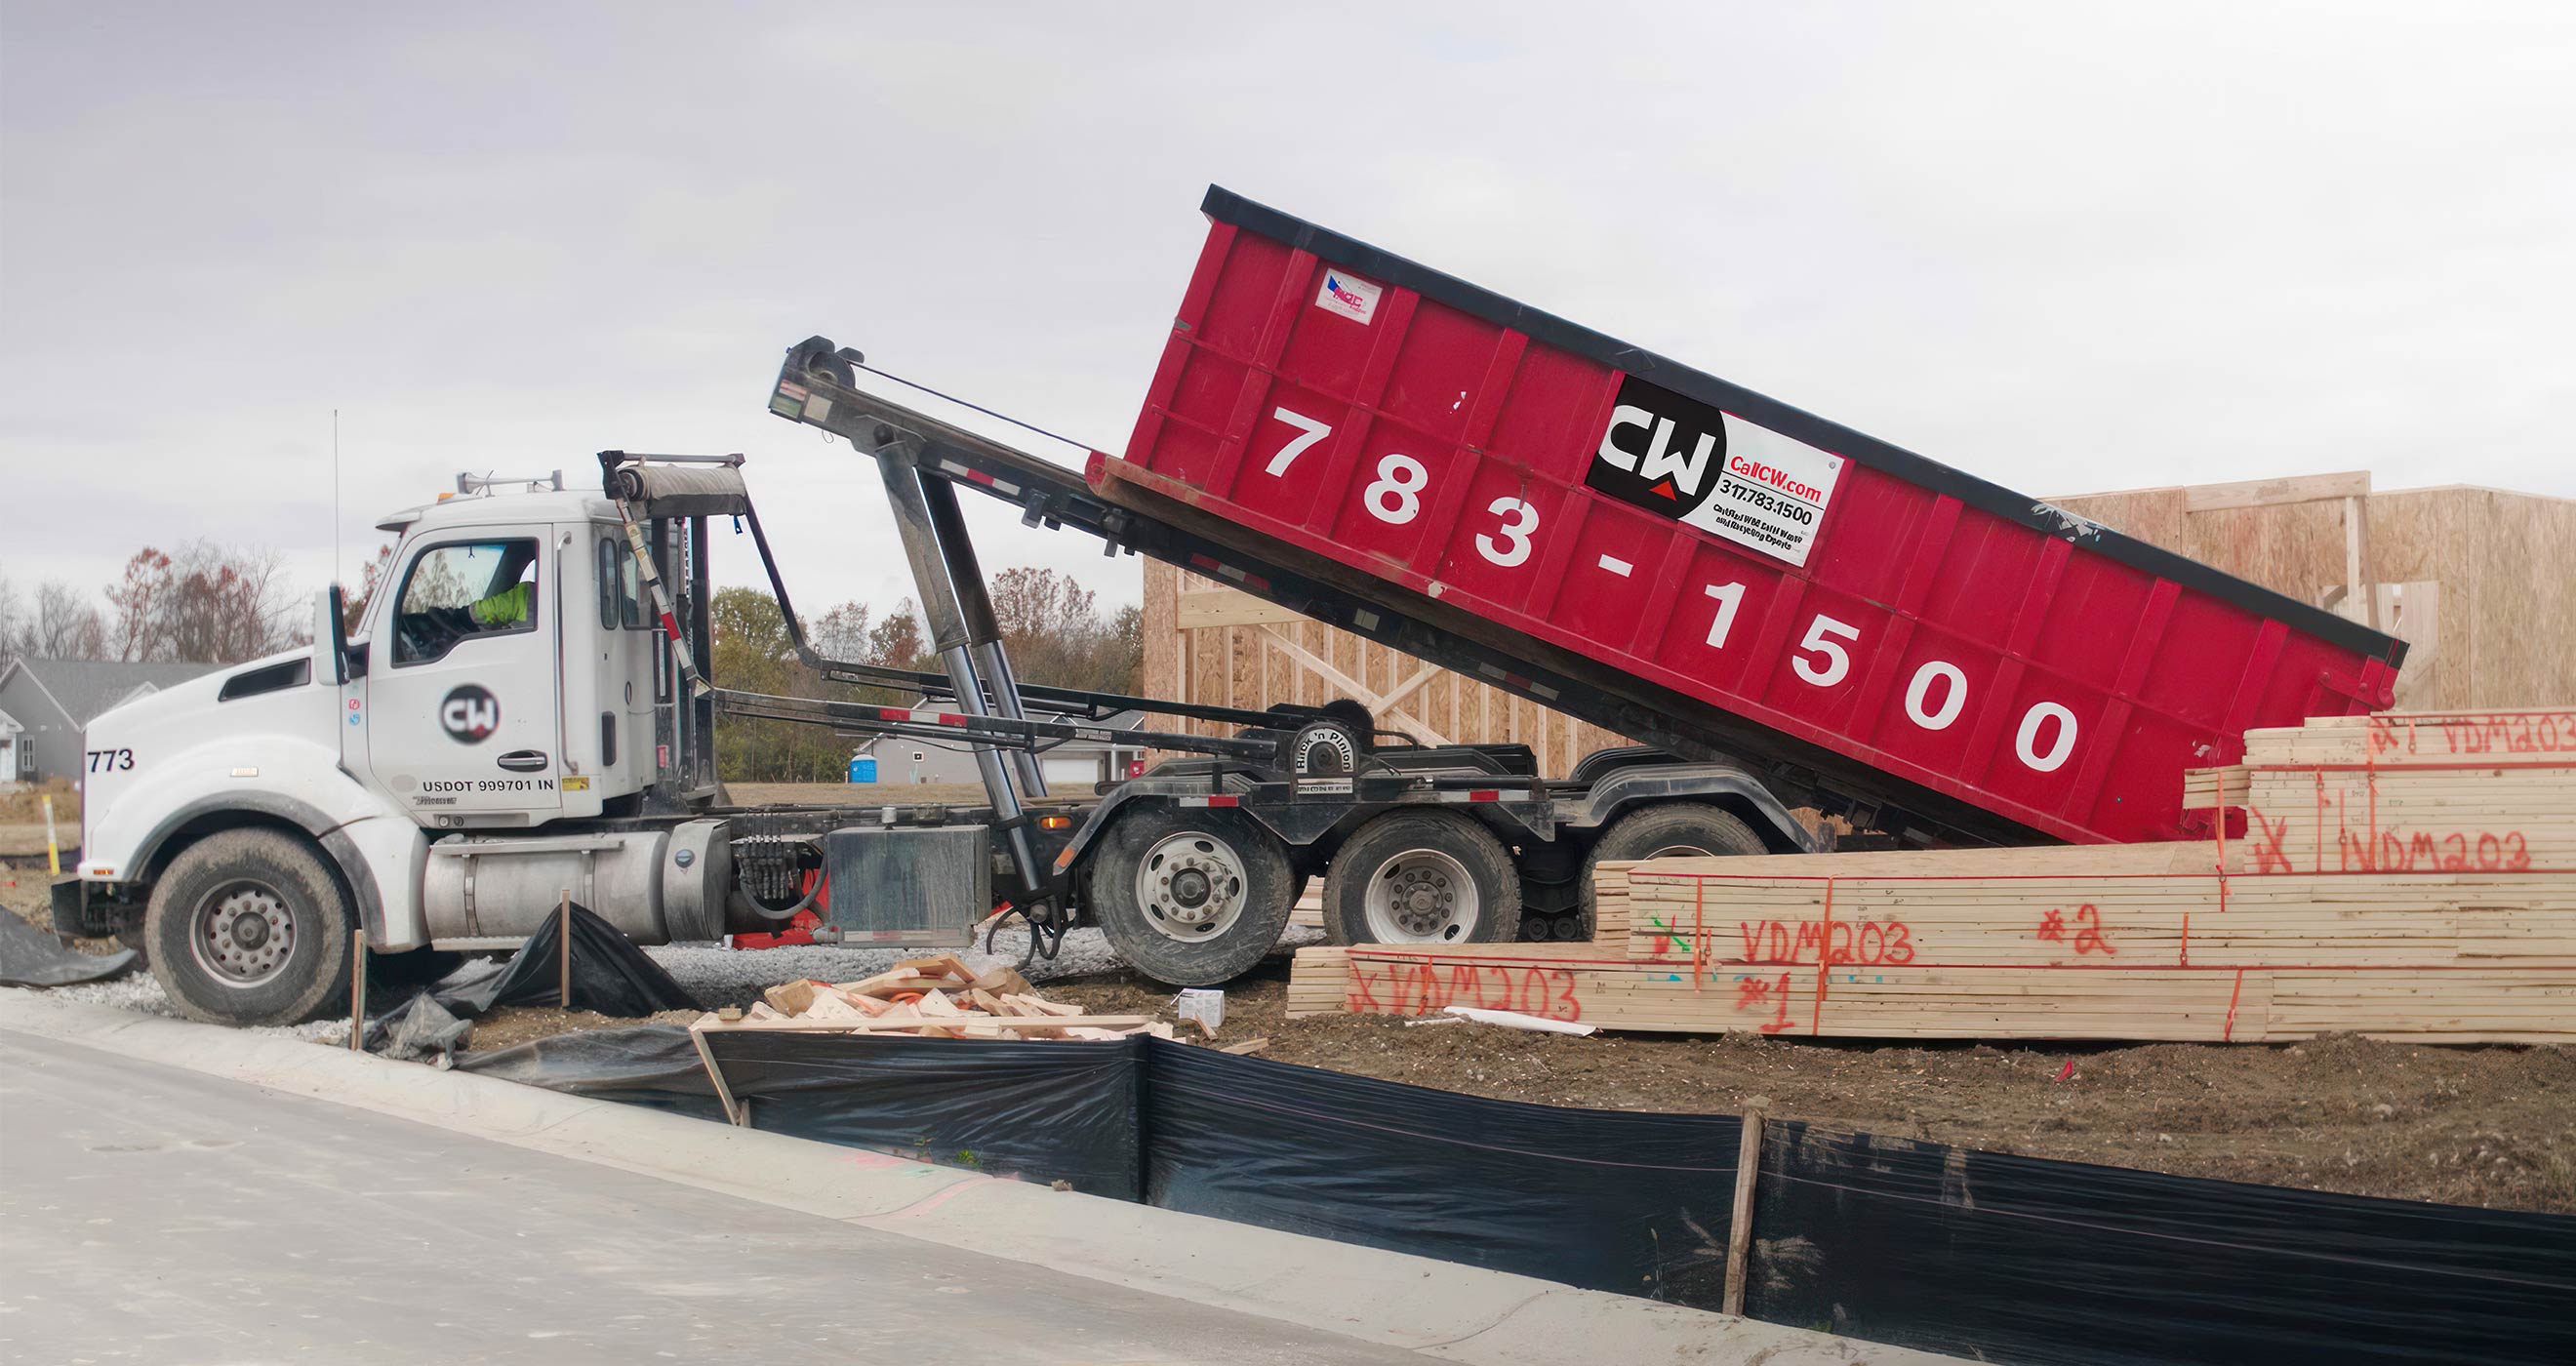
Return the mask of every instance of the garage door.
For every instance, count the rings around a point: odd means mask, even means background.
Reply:
[[[1051,789],[1075,789],[1086,792],[1100,780],[1100,766],[1095,758],[1065,758],[1049,757],[1042,760],[1042,774]]]

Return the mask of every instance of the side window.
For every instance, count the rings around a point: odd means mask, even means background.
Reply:
[[[636,559],[622,540],[619,545],[620,584],[622,619],[623,626],[632,629],[645,628],[650,624],[643,603],[643,594],[639,568]]]
[[[424,550],[413,560],[396,601],[394,662],[397,667],[439,659],[461,641],[479,636],[531,631],[536,627],[539,600],[537,568],[538,544],[533,538],[446,543]]]
[[[600,623],[603,630],[616,629],[620,627],[619,583],[619,546],[613,538],[603,537],[598,543],[596,560]]]

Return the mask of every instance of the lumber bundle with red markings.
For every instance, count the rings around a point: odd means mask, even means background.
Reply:
[[[2571,801],[2570,772],[2576,770],[2576,708],[2515,712],[2397,714],[2312,721],[2303,728],[2250,731],[2243,763],[2186,775],[2186,809],[2222,808],[2241,840],[2229,853],[2230,870],[2255,873],[2396,872],[2526,872],[2576,869],[2576,801]]]
[[[2563,1042],[2576,1035],[2576,712],[2389,717],[2324,722],[2250,736],[2247,764],[2191,776],[2192,805],[2245,808],[2204,842],[1677,860],[1603,868],[1597,940],[1587,945],[1353,946],[1300,953],[1289,1013],[1341,1010],[1418,1014],[1466,1003],[1618,1028],[1861,1037],[2285,1040],[2339,1031],[2433,1042]]]

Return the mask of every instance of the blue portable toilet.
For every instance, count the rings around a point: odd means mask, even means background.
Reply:
[[[853,784],[873,784],[877,782],[877,760],[873,755],[854,755],[850,762],[848,772],[848,781]]]

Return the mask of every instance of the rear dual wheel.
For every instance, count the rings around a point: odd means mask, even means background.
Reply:
[[[1489,830],[1468,817],[1449,811],[1416,809],[1388,812],[1365,824],[1336,854],[1327,872],[1322,904],[1327,935],[1335,943],[1431,944],[1505,942],[1519,938],[1522,901],[1519,874],[1507,847]]]
[[[1594,937],[1595,875],[1599,864],[1606,861],[1635,861],[1659,858],[1760,855],[1770,851],[1750,826],[1731,813],[1704,803],[1672,802],[1635,810],[1612,823],[1584,860],[1580,883],[1580,939]]]

